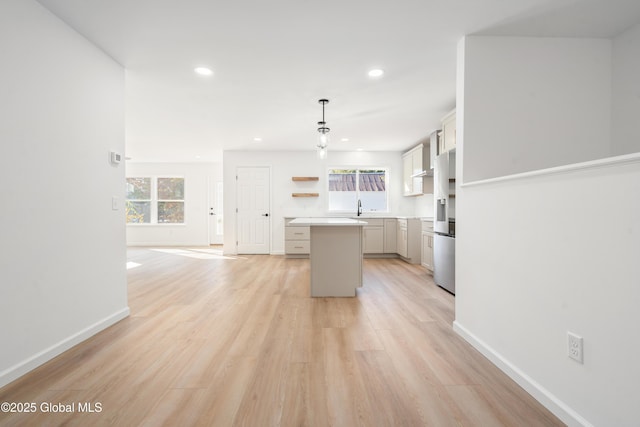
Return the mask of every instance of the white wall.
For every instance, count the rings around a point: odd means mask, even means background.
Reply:
[[[612,155],[618,155],[640,152],[640,27],[639,23],[613,40],[613,87],[612,128]]]
[[[466,38],[467,51],[466,68],[474,72],[465,74],[466,86],[467,120],[465,124],[467,145],[464,155],[472,161],[466,161],[463,176],[465,182],[607,157],[610,153],[611,67],[611,41],[599,39],[579,39],[475,36]]]
[[[413,196],[414,211],[414,215],[418,217],[427,217],[434,218],[434,197],[433,190],[427,190],[429,183],[428,185],[427,180],[431,183],[433,183],[433,176],[429,177],[425,177],[423,184],[426,184],[427,186],[424,187],[424,191],[430,191],[430,193],[417,196]],[[423,150],[430,150],[430,145],[426,144],[423,148]]]
[[[456,262],[456,324],[468,333],[473,343],[504,362],[504,366],[539,386],[531,392],[570,424],[581,418],[595,426],[637,426],[637,385],[640,380],[640,368],[637,362],[640,346],[637,340],[628,338],[638,336],[640,289],[640,197],[640,155],[636,163],[584,170],[557,175],[543,176],[463,188],[458,207]],[[584,365],[578,364],[567,357],[567,330],[576,333],[584,338]]]
[[[434,217],[434,198],[433,194],[423,194],[415,197],[415,208],[414,212],[415,216],[420,217]]]
[[[207,163],[184,163],[180,164],[168,163],[141,163],[127,162],[126,171],[127,177],[185,177],[185,224],[127,224],[127,244],[131,246],[198,246],[209,245],[209,178],[221,179],[222,171],[221,164]]]
[[[236,171],[239,166],[271,166],[271,254],[284,254],[284,216],[327,216],[327,193],[326,174],[329,167],[340,166],[380,166],[389,168],[389,208],[391,213],[398,215],[413,215],[415,210],[414,198],[402,197],[402,161],[400,152],[344,152],[330,151],[328,159],[324,162],[317,159],[315,151],[284,151],[278,152],[256,151],[225,151],[223,156],[224,172],[224,212],[225,216],[224,237],[224,252],[231,254],[236,252],[236,228],[235,219],[236,197],[235,179]],[[319,182],[294,182],[290,179],[294,176],[320,176]],[[320,197],[295,198],[290,195],[294,192],[318,192]]]
[[[108,160],[111,149],[124,154],[124,73],[122,68],[33,0],[5,0],[0,3],[0,51],[3,57],[0,72],[0,138],[4,160],[0,173],[0,201],[0,234],[2,238],[0,249],[0,387],[91,335],[128,315],[127,299],[124,209],[112,210],[112,196],[122,205],[124,193],[124,166],[113,167]]]
[[[459,56],[457,116],[458,134],[458,170],[464,166],[464,185],[457,187],[456,258],[456,330],[570,425],[637,425],[637,386],[640,376],[637,360],[640,343],[627,337],[637,335],[640,313],[636,306],[640,298],[640,197],[640,154],[612,160],[602,159],[571,167],[551,168],[556,173],[526,174],[517,178],[472,183],[472,179],[511,172],[503,165],[510,158],[532,157],[536,162],[553,153],[563,153],[564,161],[594,156],[603,150],[583,133],[583,120],[601,110],[602,104],[592,92],[589,96],[576,96],[562,119],[554,123],[545,109],[504,109],[502,105],[522,106],[532,93],[514,89],[511,96],[501,93],[497,107],[491,100],[494,77],[479,58],[505,64],[526,60],[533,46],[540,57],[556,56],[560,45],[568,61],[572,58],[584,66],[585,58],[607,58],[607,41],[547,39],[493,38],[468,37],[461,42]],[[546,134],[565,136],[551,145],[537,139],[509,145],[503,134],[488,131],[486,110],[499,110],[501,119],[511,124],[510,135],[523,135],[531,130],[530,123],[547,121]],[[545,86],[548,92],[559,92],[558,98],[574,96],[576,87],[548,77],[548,72],[540,72],[538,84],[533,72],[528,73],[529,87]],[[567,357],[567,330],[584,337],[584,365],[580,365]],[[575,79],[599,85],[607,72],[595,63],[592,68],[576,70]],[[585,128],[600,136],[608,120],[592,117],[596,124],[584,122]],[[484,148],[503,150],[490,156],[483,154]],[[598,138],[604,147],[610,147],[607,136]],[[524,73],[523,67],[514,67],[513,73]],[[510,80],[506,72],[500,73],[501,79]],[[565,129],[568,117],[571,129]],[[559,67],[569,71],[570,65]]]

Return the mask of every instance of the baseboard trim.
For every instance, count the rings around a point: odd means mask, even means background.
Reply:
[[[392,253],[382,253],[378,254],[370,253],[365,253],[364,252],[363,257],[369,259],[385,259],[398,258],[402,258],[400,255]]]
[[[130,312],[129,306],[105,318],[74,334],[44,350],[13,366],[1,372],[0,373],[0,388],[12,382],[41,365],[45,363],[83,341],[123,319],[129,316]]]
[[[152,242],[144,241],[142,242],[127,242],[126,246],[131,248],[140,247],[150,248],[183,247],[194,247],[199,248],[212,246],[208,243],[198,242]]]
[[[593,427],[593,424],[590,423],[562,401],[530,377],[520,369],[489,346],[473,334],[458,322],[454,320],[452,329],[492,362],[496,366],[530,394],[538,401],[561,420],[569,426],[574,426]]]

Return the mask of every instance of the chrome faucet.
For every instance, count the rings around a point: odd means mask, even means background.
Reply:
[[[362,213],[362,206],[361,201],[362,200],[358,199],[357,204],[357,216],[360,216]]]

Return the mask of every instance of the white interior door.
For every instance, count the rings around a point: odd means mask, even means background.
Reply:
[[[270,169],[266,167],[239,167],[237,171],[237,254],[269,254],[270,248]]]
[[[209,218],[209,244],[212,245],[223,244],[223,185],[222,181],[212,177],[209,177],[209,208],[208,212]]]

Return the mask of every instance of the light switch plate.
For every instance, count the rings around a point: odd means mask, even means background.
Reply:
[[[117,211],[115,210],[119,210],[119,200],[116,196],[112,197],[112,210]]]

